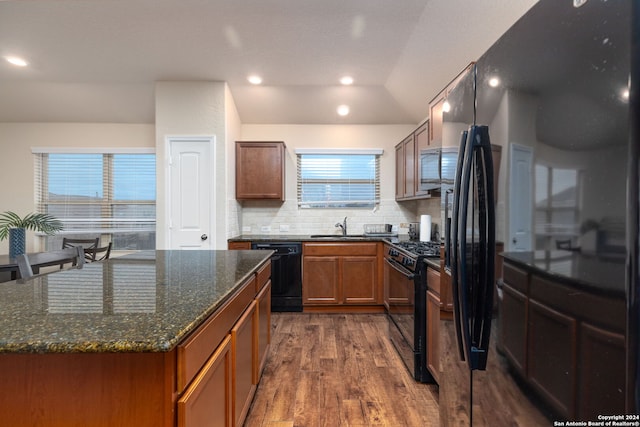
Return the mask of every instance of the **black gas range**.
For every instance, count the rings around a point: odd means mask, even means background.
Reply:
[[[423,259],[428,258],[436,258],[440,256],[440,244],[436,242],[423,242],[410,240],[394,242],[385,246],[384,259],[385,304],[388,314],[390,339],[409,370],[417,381],[426,382],[435,382],[427,367],[427,335],[426,331],[427,311],[426,293],[427,289],[427,266]]]
[[[410,241],[399,241],[392,245],[397,249],[401,249],[405,256],[408,256],[412,258],[424,257],[433,258],[438,258],[440,255],[440,242],[408,240]]]

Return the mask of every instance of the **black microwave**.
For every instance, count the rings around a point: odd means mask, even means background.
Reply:
[[[421,150],[420,155],[420,173],[419,182],[421,191],[439,191],[443,183],[448,184],[453,184],[455,179],[455,172],[457,161],[457,149],[452,147],[447,147],[443,148],[434,148]]]

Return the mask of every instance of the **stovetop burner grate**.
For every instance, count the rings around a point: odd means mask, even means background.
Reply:
[[[395,244],[407,252],[417,256],[438,257],[440,256],[440,243],[436,242],[410,241],[405,241]]]

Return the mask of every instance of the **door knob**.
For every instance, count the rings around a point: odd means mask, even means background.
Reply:
[[[515,238],[513,238],[512,241],[513,244],[516,244],[517,243],[517,239]]]
[[[207,234],[202,234],[201,236],[201,240],[203,241],[207,240],[208,237]]]

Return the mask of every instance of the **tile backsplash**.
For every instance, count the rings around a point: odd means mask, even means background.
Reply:
[[[440,225],[440,198],[431,198],[417,201],[410,201],[399,203],[394,200],[382,200],[379,206],[375,210],[369,209],[299,209],[296,200],[288,200],[283,203],[267,201],[246,201],[239,205],[235,205],[235,200],[228,205],[235,208],[229,210],[229,223],[235,224],[228,237],[233,237],[238,234],[271,234],[275,235],[318,234],[331,234],[341,232],[335,225],[347,216],[348,234],[363,234],[365,224],[392,224],[399,234],[406,234],[408,230],[405,225],[410,222],[418,222],[421,214],[428,214],[432,216],[432,223]],[[234,232],[239,229],[239,233]]]

